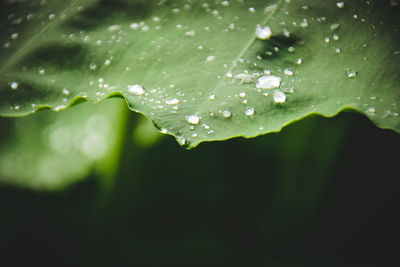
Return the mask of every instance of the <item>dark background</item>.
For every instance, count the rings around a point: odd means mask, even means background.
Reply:
[[[0,266],[25,266],[35,264],[42,266],[400,266],[399,247],[400,238],[398,208],[400,197],[399,166],[400,136],[392,131],[379,129],[361,115],[349,111],[330,119],[314,116],[288,126],[281,132],[250,139],[239,138],[221,142],[204,143],[195,149],[187,151],[178,146],[172,138],[164,138],[151,147],[143,148],[127,140],[113,189],[107,193],[102,190],[97,178],[93,176],[62,191],[50,193],[36,192],[5,185],[0,186]],[[137,116],[131,113],[131,122]]]

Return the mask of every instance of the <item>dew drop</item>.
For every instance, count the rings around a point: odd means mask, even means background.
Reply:
[[[139,28],[140,27],[138,23],[131,23],[130,25],[130,29],[133,30],[138,30]]]
[[[240,74],[238,74],[234,76],[235,81],[236,80],[241,80],[239,81],[243,84],[252,82],[252,76],[250,74],[242,73]]]
[[[337,30],[340,26],[340,24],[336,23],[334,25],[333,23],[330,27],[330,30],[333,31]]]
[[[120,30],[121,27],[118,25],[113,25],[108,28],[108,29],[110,32],[114,32]]]
[[[70,91],[68,89],[64,88],[63,89],[62,91],[65,96],[69,96],[70,95]]]
[[[265,26],[257,25],[256,32],[256,37],[261,40],[265,40],[269,39],[272,35],[272,32],[269,26]]]
[[[182,145],[185,145],[186,141],[186,139],[184,137],[180,136],[178,136],[177,139],[178,143]]]
[[[223,1],[222,0],[221,5],[226,7],[229,6],[229,2],[227,1]]]
[[[185,35],[190,37],[194,37],[196,34],[195,30],[192,30],[187,32],[186,31]]]
[[[191,124],[196,125],[200,122],[200,120],[199,116],[198,116],[194,114],[192,115],[187,116],[187,122]]]
[[[245,114],[248,116],[250,116],[254,115],[255,110],[254,109],[253,107],[249,107],[245,110]]]
[[[17,90],[19,85],[17,82],[11,82],[10,86],[12,90]]]
[[[302,60],[303,59],[299,58],[296,60],[296,64],[300,65],[301,63],[302,65]]]
[[[346,69],[346,76],[349,78],[355,78],[357,74],[357,72],[351,69]]]
[[[375,115],[375,108],[373,107],[368,108],[365,112],[367,114],[372,116]]]
[[[107,59],[104,64],[105,66],[109,66],[111,64],[111,60]]]
[[[256,86],[258,89],[269,89],[276,88],[280,86],[281,78],[273,75],[267,75],[269,76],[264,76],[260,77],[257,81]]]
[[[222,113],[223,117],[226,118],[230,118],[232,114],[229,110],[224,110]]]
[[[40,69],[39,72],[40,75],[44,75],[45,73],[45,69]]]
[[[242,98],[245,98],[246,97],[246,93],[244,92],[242,92],[238,95]]]
[[[175,98],[170,98],[166,100],[165,99],[165,104],[170,105],[175,105],[179,104],[180,100],[179,102],[179,99]]]
[[[207,57],[206,62],[211,62],[215,60],[215,56],[211,55]]]
[[[255,13],[255,8],[251,7],[249,9],[250,14],[251,13]]]
[[[338,8],[343,8],[344,6],[344,2],[337,2],[336,5]]]
[[[339,41],[339,36],[336,34],[333,35],[333,40],[337,41],[338,39]]]
[[[309,27],[308,26],[308,21],[306,19],[302,19],[304,20],[300,23],[300,27],[305,28]]]
[[[216,97],[215,94],[213,94],[209,96],[210,101],[211,100],[215,100]]]
[[[11,33],[11,37],[10,35],[11,39],[13,39],[14,40],[18,38],[19,36],[19,34],[17,33],[13,33],[12,35]]]
[[[128,92],[134,95],[140,96],[145,94],[145,91],[142,86],[136,84],[134,85],[128,85]]]
[[[286,100],[286,96],[284,92],[283,94],[283,92],[279,90],[275,90],[273,94],[273,99],[275,103],[284,103]]]
[[[89,65],[90,70],[94,71],[94,69],[95,71],[97,67],[96,64],[92,63]]]
[[[289,70],[290,69],[285,69],[284,72],[285,75],[289,76],[293,76],[293,71]]]
[[[50,14],[48,17],[49,20],[54,20],[55,18],[55,14]]]

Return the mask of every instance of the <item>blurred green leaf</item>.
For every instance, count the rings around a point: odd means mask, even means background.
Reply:
[[[287,124],[314,113],[332,116],[343,109],[355,109],[365,114],[379,126],[400,131],[399,104],[400,74],[399,6],[397,1],[332,0],[270,1],[197,1],[175,0],[147,1],[141,0],[37,1],[8,1],[1,4],[1,39],[0,114],[4,116],[25,115],[47,105],[55,110],[62,110],[81,97],[95,102],[112,95],[123,96],[131,109],[142,113],[150,119],[164,132],[174,135],[183,146],[192,147],[203,141],[221,140],[237,136],[251,137],[280,129]],[[256,88],[257,79],[270,74],[281,82],[271,89]],[[256,38],[257,25],[268,25],[273,36],[265,41]]]
[[[28,117],[20,118],[1,118],[0,123],[1,127],[8,130],[6,136],[2,136],[2,142],[0,146],[0,182],[14,184],[35,189],[46,190],[60,189],[87,176],[93,172],[98,172],[99,176],[108,179],[113,175],[118,164],[120,149],[120,137],[123,136],[124,118],[125,109],[120,100],[114,99],[101,104],[88,104],[76,106],[61,113],[55,113],[49,110],[45,110]]]

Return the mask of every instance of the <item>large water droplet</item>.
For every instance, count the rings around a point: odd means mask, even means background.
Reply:
[[[280,86],[281,78],[273,75],[267,75],[269,76],[264,76],[260,77],[257,81],[256,87],[259,89],[269,89],[276,88]]]
[[[118,25],[113,25],[108,28],[108,29],[110,32],[114,32],[120,30],[121,27]]]
[[[168,105],[175,105],[179,104],[180,100],[179,102],[179,99],[175,98],[170,98],[166,100],[165,99],[165,103]]]
[[[191,124],[196,125],[200,122],[200,120],[199,116],[198,116],[194,114],[192,115],[187,116],[187,122]]]
[[[223,117],[226,118],[230,118],[232,114],[229,110],[224,110],[222,113]]]
[[[286,97],[285,93],[281,92],[283,91],[277,90],[275,91],[274,91],[273,95],[273,99],[275,103],[284,103],[286,101]]]
[[[142,86],[136,84],[134,85],[128,85],[128,92],[135,95],[140,96],[145,94],[145,91]]]
[[[265,26],[257,25],[256,32],[256,37],[261,40],[265,40],[269,39],[272,35],[272,32],[269,26]]]
[[[254,115],[255,110],[254,109],[253,107],[249,107],[245,110],[245,114],[248,116],[250,116]]]

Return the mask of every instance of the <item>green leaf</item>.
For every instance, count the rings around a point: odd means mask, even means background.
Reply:
[[[344,109],[353,109],[364,113],[378,126],[400,131],[399,105],[400,95],[400,43],[398,15],[400,8],[397,1],[366,1],[362,0],[334,1],[259,1],[255,0],[205,1],[168,0],[155,1],[101,0],[75,1],[11,1],[1,4],[2,20],[0,59],[2,63],[0,83],[0,114],[4,116],[25,115],[43,107],[61,110],[82,98],[92,101],[99,101],[114,94],[124,97],[132,110],[142,113],[154,122],[162,132],[174,135],[183,146],[192,147],[204,141],[222,140],[236,136],[251,137],[278,130],[292,122],[314,113],[332,116]],[[263,89],[256,86],[258,78],[268,75],[280,78],[279,88]],[[272,36],[264,41],[256,38],[257,25],[270,26]]]
[[[1,140],[6,142],[0,144],[0,182],[8,183],[39,190],[52,190],[61,189],[96,172],[101,178],[110,179],[114,173],[121,147],[119,143],[126,110],[120,101],[114,99],[100,105],[89,104],[76,106],[64,112],[56,113],[48,110],[23,118],[0,118],[0,128],[8,130],[2,132]]]

